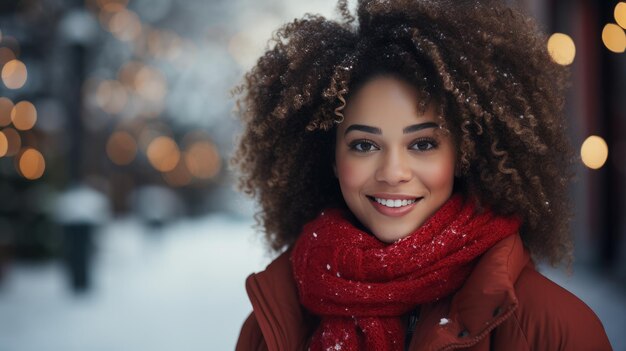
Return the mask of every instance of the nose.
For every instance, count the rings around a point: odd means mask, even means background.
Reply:
[[[397,185],[411,180],[413,174],[409,162],[408,156],[401,150],[389,150],[382,154],[379,166],[375,174],[375,179],[381,182],[385,182],[391,185]]]

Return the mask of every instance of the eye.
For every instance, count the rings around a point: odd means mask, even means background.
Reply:
[[[419,139],[417,140],[411,145],[411,149],[421,151],[426,151],[431,150],[437,148],[438,145],[436,141],[432,139],[428,138],[422,138],[424,139]]]
[[[376,150],[377,150],[377,146],[372,142],[368,140],[364,139],[360,139],[362,140],[357,140],[350,143],[349,146],[350,150],[363,153],[370,152]]]

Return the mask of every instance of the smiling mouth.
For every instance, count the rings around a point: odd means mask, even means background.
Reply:
[[[413,204],[418,201],[422,199],[422,197],[420,197],[412,199],[385,199],[372,196],[367,196],[368,199],[381,205],[390,208],[396,208],[408,206]]]

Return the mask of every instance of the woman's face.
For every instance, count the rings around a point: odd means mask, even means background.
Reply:
[[[344,121],[337,127],[334,171],[340,183],[342,195],[351,211],[366,228],[381,241],[390,243],[407,236],[419,227],[450,198],[453,187],[456,149],[451,136],[440,129],[436,111],[431,107],[421,114],[416,101],[417,91],[412,86],[395,78],[386,76],[372,79],[367,83],[348,101],[344,114]]]

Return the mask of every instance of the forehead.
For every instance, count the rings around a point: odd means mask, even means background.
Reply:
[[[350,124],[359,123],[382,127],[389,124],[407,125],[427,121],[440,122],[436,106],[430,103],[425,110],[421,107],[419,91],[410,84],[394,77],[383,76],[372,79],[359,88],[348,100],[344,113],[344,122],[340,127],[347,128]]]

